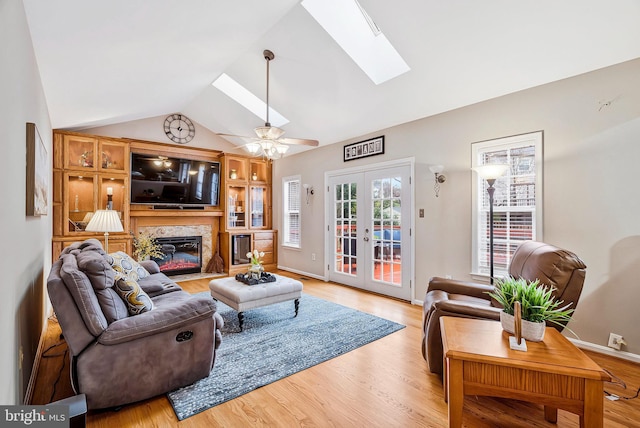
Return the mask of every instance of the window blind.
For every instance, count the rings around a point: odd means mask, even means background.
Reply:
[[[488,275],[490,271],[490,225],[492,220],[494,227],[494,275],[498,277],[507,275],[509,263],[516,248],[522,241],[542,239],[539,227],[541,223],[541,192],[542,132],[479,143],[474,149],[474,166],[495,163],[508,164],[508,168],[504,175],[498,178],[495,183],[493,219],[489,218],[489,208],[488,183],[474,175],[477,202],[474,206],[474,250],[473,273]]]
[[[299,177],[289,178],[284,179],[284,187],[283,192],[284,198],[284,218],[283,224],[284,232],[283,245],[294,247],[300,247],[300,229],[301,225],[300,218],[300,190],[301,186]]]

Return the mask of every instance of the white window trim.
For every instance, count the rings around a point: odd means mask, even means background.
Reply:
[[[282,177],[282,196],[283,194],[282,203],[282,226],[283,230],[282,237],[282,246],[286,248],[295,249],[302,249],[302,223],[303,219],[302,212],[302,191],[299,192],[299,208],[300,206],[299,215],[299,240],[297,245],[287,242],[288,234],[286,228],[287,223],[285,218],[288,214],[287,201],[288,193],[286,190],[287,183],[294,181],[298,181],[300,190],[302,188],[301,175]]]
[[[494,150],[507,149],[533,143],[535,150],[536,165],[535,170],[536,177],[535,181],[536,191],[535,202],[536,206],[535,211],[535,232],[534,239],[538,241],[543,241],[543,165],[544,161],[543,154],[543,131],[537,131],[535,132],[479,142],[472,144],[472,158],[471,160],[472,168],[479,166],[478,161],[478,153],[490,150]],[[478,212],[479,192],[481,188],[479,178],[476,173],[472,173],[472,270],[471,274],[474,279],[489,281],[489,275],[480,272],[477,262],[478,258]],[[494,273],[497,277],[499,273]]]

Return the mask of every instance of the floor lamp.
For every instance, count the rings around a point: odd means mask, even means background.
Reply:
[[[93,232],[104,232],[105,240],[105,252],[109,253],[108,246],[108,240],[109,232],[123,232],[123,227],[119,216],[119,212],[114,210],[97,210],[87,225],[85,230]]]
[[[481,179],[485,179],[487,181],[488,185],[487,191],[489,196],[489,230],[490,228],[489,241],[490,281],[492,285],[494,281],[494,222],[493,215],[494,195],[495,189],[493,186],[497,178],[498,178],[504,174],[508,168],[508,165],[504,164],[487,164],[473,168]]]

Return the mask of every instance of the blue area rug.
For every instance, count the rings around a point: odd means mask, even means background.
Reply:
[[[244,330],[240,332],[236,312],[221,302],[217,303],[219,312],[225,321],[222,344],[218,350],[215,365],[210,376],[189,386],[167,393],[179,421],[268,384],[333,358],[388,335],[406,326],[311,296],[304,294],[301,299],[298,317],[294,318],[294,301],[285,302],[245,312]]]

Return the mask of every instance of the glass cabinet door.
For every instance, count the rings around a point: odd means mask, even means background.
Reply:
[[[121,176],[115,176],[111,177],[100,177],[99,190],[99,203],[96,209],[110,209],[118,212],[121,221],[125,230],[127,230],[128,226],[125,221],[128,217],[129,213],[128,206],[128,196],[126,191],[128,188],[128,178]]]
[[[106,171],[122,172],[125,173],[128,171],[129,155],[128,148],[126,144],[118,141],[100,140],[99,144],[100,148],[99,170]]]
[[[267,190],[265,186],[251,186],[250,191],[251,196],[250,203],[251,212],[250,213],[250,228],[267,228],[267,211],[266,202],[268,199]]]
[[[227,222],[228,228],[246,228],[246,186],[238,186],[228,185],[227,206]]]
[[[78,173],[69,173],[65,174],[66,198],[65,210],[66,224],[63,230],[68,234],[74,234],[85,231],[86,226],[94,213],[96,204],[95,186],[96,174],[84,174],[80,172]]]
[[[69,135],[65,135],[63,140],[65,149],[64,152],[64,169],[89,170],[93,171],[96,170],[96,157],[97,141],[95,138]]]

